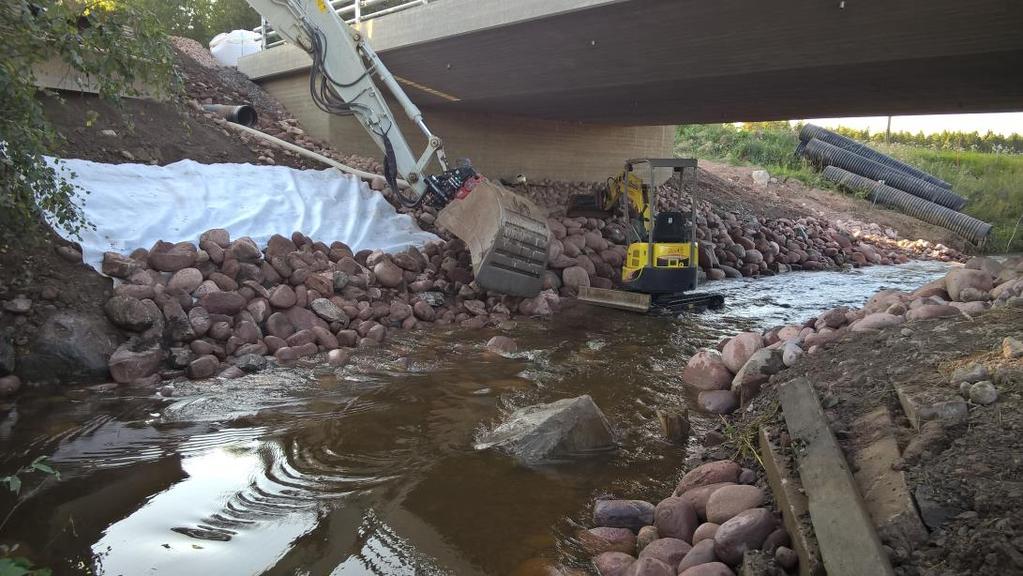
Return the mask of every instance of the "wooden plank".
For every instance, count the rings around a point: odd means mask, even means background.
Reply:
[[[807,498],[811,518],[825,568],[829,576],[894,575],[892,568],[843,454],[829,427],[828,422],[810,382],[804,378],[798,378],[779,386],[779,394],[784,416],[798,464],[798,470]]]
[[[778,435],[772,428],[762,427],[759,434],[759,450],[765,469],[768,483],[778,506],[782,512],[784,525],[791,539],[792,547],[799,556],[799,576],[824,576],[825,572],[821,561],[816,539],[808,522],[808,504],[799,477],[791,472],[786,458],[776,443]]]
[[[852,427],[854,451],[850,457],[855,469],[854,477],[879,535],[893,546],[902,545],[908,552],[927,539],[927,533],[917,512],[902,469],[898,466],[901,456],[894,433],[894,425],[887,407],[882,406],[856,420]]]

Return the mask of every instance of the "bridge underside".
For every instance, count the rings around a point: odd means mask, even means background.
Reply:
[[[639,0],[607,3],[550,16],[387,49],[384,60],[396,75],[460,99],[454,102],[411,88],[413,96],[426,107],[490,112],[573,121],[625,124],[659,124],[746,121],[835,116],[1007,111],[1023,109],[1023,3],[1003,0],[894,0],[879,2],[828,0],[792,0],[784,3],[743,0]],[[446,2],[439,1],[435,13],[440,16]]]

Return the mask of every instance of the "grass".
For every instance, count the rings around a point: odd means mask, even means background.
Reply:
[[[989,252],[1023,252],[1023,224],[1009,245],[1009,241],[1023,212],[1023,155],[933,149],[901,144],[897,145],[875,145],[876,149],[912,165],[952,184],[955,192],[970,200],[963,212],[993,224],[994,228],[985,250]],[[808,162],[792,154],[798,143],[797,129],[784,122],[747,124],[740,127],[728,124],[680,126],[676,141],[677,154],[713,159],[739,165],[756,165],[769,171],[773,176],[793,178],[815,187],[834,189],[832,184],[823,180]]]

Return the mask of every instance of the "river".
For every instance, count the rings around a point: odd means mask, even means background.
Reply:
[[[686,449],[660,441],[654,408],[686,403],[679,377],[685,361],[695,350],[741,330],[801,321],[835,305],[860,305],[881,287],[910,289],[945,274],[945,264],[919,263],[842,272],[797,273],[756,280],[726,280],[709,285],[728,299],[724,311],[672,318],[656,318],[574,304],[549,321],[520,321],[512,333],[521,351],[508,359],[485,351],[483,345],[496,331],[431,330],[399,334],[380,348],[356,354],[349,365],[337,371],[313,365],[276,369],[232,381],[183,384],[171,400],[124,388],[110,393],[23,396],[0,424],[1,475],[41,455],[48,455],[62,480],[26,481],[27,498],[9,519],[0,540],[19,543],[19,552],[60,573],[176,575],[407,574],[504,575],[531,558],[573,555],[569,535],[586,520],[593,498],[607,494],[658,501],[674,488]],[[590,394],[618,431],[621,448],[616,453],[576,462],[536,468],[521,467],[503,454],[472,449],[477,435],[516,407],[584,394]],[[713,423],[696,417],[697,429]]]

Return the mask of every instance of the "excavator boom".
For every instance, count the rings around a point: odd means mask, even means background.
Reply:
[[[286,40],[307,52],[312,59],[310,89],[313,102],[329,114],[354,116],[384,153],[384,176],[401,202],[410,208],[425,202],[439,209],[437,223],[465,242],[471,253],[476,284],[488,290],[519,296],[534,296],[542,287],[550,234],[544,213],[531,202],[477,174],[471,167],[449,168],[441,139],[429,130],[419,109],[411,100],[359,31],[348,26],[325,0],[246,0]],[[379,79],[426,139],[426,149],[417,156],[409,145],[383,95],[373,81]],[[427,171],[435,159],[441,173],[428,175]],[[398,188],[401,180],[408,188]]]

